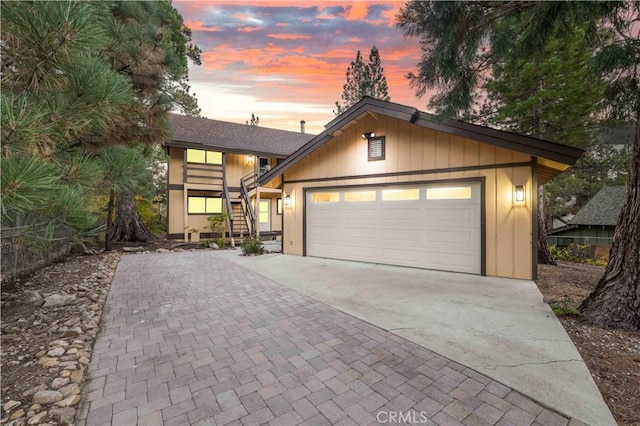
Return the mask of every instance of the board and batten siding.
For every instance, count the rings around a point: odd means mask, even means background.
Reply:
[[[532,178],[531,156],[462,137],[413,125],[407,122],[381,115],[374,117],[368,115],[362,117],[313,153],[293,166],[284,173],[283,196],[290,195],[292,203],[290,208],[284,208],[283,250],[285,254],[304,255],[304,189],[367,185],[390,185],[414,182],[485,179],[485,225],[486,275],[512,278],[529,279],[533,277],[533,260],[532,195],[535,191]],[[385,161],[367,161],[367,141],[361,138],[361,133],[372,131],[386,138]],[[526,199],[524,206],[513,206],[513,185],[525,185]],[[432,172],[436,170],[477,166],[485,167],[473,170]],[[431,172],[410,175],[394,175],[397,173],[426,170]],[[514,166],[492,168],[491,165],[508,165]]]

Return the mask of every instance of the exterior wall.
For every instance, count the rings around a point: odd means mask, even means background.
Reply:
[[[310,188],[371,184],[387,185],[414,182],[485,178],[485,227],[486,275],[526,279],[533,278],[533,215],[532,160],[530,156],[446,133],[420,127],[384,116],[365,116],[356,124],[349,127],[324,146],[285,172],[284,177],[283,197],[291,195],[292,206],[284,209],[283,252],[287,254],[304,255],[303,231],[304,219],[304,188]],[[375,131],[377,135],[386,137],[386,159],[381,161],[367,161],[367,141],[361,138],[361,133]],[[514,185],[525,185],[526,199],[523,206],[514,206],[512,197]],[[428,171],[424,173],[398,175],[399,172]],[[469,168],[469,170],[458,170],[454,168]],[[494,168],[496,164],[505,166]]]
[[[184,179],[184,148],[176,147],[169,147],[168,180],[169,185],[168,198],[168,234],[184,234],[186,228],[198,228],[201,233],[207,232],[209,214],[187,215],[185,219],[186,198],[184,188],[185,184]],[[231,193],[231,198],[236,198],[240,192],[232,190],[240,187],[240,179],[255,170],[256,156],[249,154],[225,153],[225,177]],[[277,200],[281,195],[263,194],[261,198],[272,198],[271,215],[271,231],[281,231],[281,215],[277,215]],[[207,190],[206,179],[191,178],[188,185],[197,184],[197,190],[204,196]],[[269,183],[268,187],[275,188],[281,183],[281,177]],[[210,186],[210,191],[220,191],[219,186]],[[209,176],[208,172],[198,170],[198,174]],[[276,160],[271,159],[271,163],[275,166]]]
[[[240,180],[245,176],[255,171],[255,156],[251,155],[232,153],[227,153],[225,156],[225,176],[229,187],[235,188],[240,187]]]

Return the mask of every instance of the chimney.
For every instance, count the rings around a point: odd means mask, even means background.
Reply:
[[[304,134],[305,132],[305,124],[306,124],[305,120],[301,120],[300,123],[301,129],[301,133]]]

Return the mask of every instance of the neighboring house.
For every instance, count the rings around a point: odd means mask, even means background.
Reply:
[[[168,173],[167,221],[169,238],[187,238],[192,229],[205,235],[210,234],[208,217],[225,212],[230,212],[230,219],[227,225],[231,237],[257,233],[274,238],[281,232],[281,191],[276,180],[264,187],[256,187],[257,178],[308,141],[313,135],[208,119],[171,114],[170,121],[174,137],[165,144],[169,156]]]
[[[588,245],[600,252],[607,252],[610,247],[621,210],[623,206],[626,193],[625,186],[611,186],[603,188],[579,210],[573,218],[568,222],[567,226],[549,231],[548,235],[549,243],[563,247],[567,247],[573,244]]]
[[[282,186],[284,199],[282,244],[284,254],[322,257],[514,278],[535,279],[537,274],[537,187],[569,167],[583,154],[582,150],[529,137],[457,121],[439,121],[431,115],[410,107],[366,97],[325,126],[325,130],[258,179],[261,185]]]

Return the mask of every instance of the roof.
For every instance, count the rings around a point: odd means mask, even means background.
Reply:
[[[228,122],[204,118],[187,116],[175,114],[168,114],[173,133],[173,139],[166,142],[166,145],[190,148],[211,148],[227,152],[236,152],[258,154],[266,154],[278,157],[286,157],[298,149],[311,139],[314,135]]]
[[[612,186],[602,188],[599,192],[584,205],[569,222],[570,225],[589,225],[616,226],[618,222],[618,218],[624,204],[626,191],[625,186]]]
[[[260,183],[265,184],[319,148],[332,139],[334,134],[359,117],[368,112],[388,116],[423,127],[441,131],[512,150],[555,161],[568,165],[572,165],[584,154],[583,150],[556,143],[518,134],[454,120],[440,120],[435,116],[412,107],[368,97],[365,97],[326,125],[324,131],[309,141],[277,166],[260,178]]]

